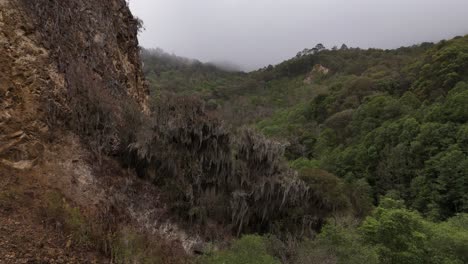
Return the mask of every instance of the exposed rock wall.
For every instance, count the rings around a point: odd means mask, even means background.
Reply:
[[[63,75],[65,79],[65,85],[73,85],[72,78],[91,79],[97,80],[102,89],[107,89],[115,96],[124,96],[129,95],[137,101],[143,109],[147,109],[148,88],[142,75],[137,35],[141,23],[131,15],[125,0],[86,1],[78,0],[18,0],[18,5],[22,7],[30,23],[24,25],[23,29],[26,34],[35,34],[41,46],[50,52],[49,58],[57,67],[58,73]],[[75,73],[78,67],[82,72]]]
[[[132,172],[121,168],[119,164],[107,156],[101,164],[97,163],[87,144],[65,125],[57,127],[50,119],[56,114],[66,119],[75,112],[70,100],[73,91],[78,87],[93,86],[88,88],[111,96],[114,109],[121,113],[125,113],[121,102],[132,101],[144,112],[148,112],[148,89],[142,72],[137,37],[139,22],[131,14],[125,0],[0,0],[0,177],[13,169],[25,177],[36,178],[51,189],[59,191],[76,204],[105,221],[132,226],[144,233],[161,236],[170,240],[181,240],[185,249],[189,250],[197,242],[172,224],[165,212],[164,205],[155,202],[156,188],[138,180]],[[136,186],[132,190],[126,186]]]
[[[32,34],[27,34],[24,30],[28,20],[17,6],[17,2],[2,0],[0,4],[0,147],[0,166],[20,167],[25,169],[33,167],[33,161],[37,161],[43,150],[43,140],[48,132],[48,128],[45,123],[41,121],[41,107],[40,103],[44,90],[48,89],[53,82],[60,83],[60,79],[52,64],[48,62],[49,52],[39,45]]]
[[[331,70],[327,68],[322,65],[318,64],[316,64],[304,80],[305,85],[306,84],[310,84],[316,79],[321,76],[323,76],[328,75],[328,74],[330,71]]]
[[[120,101],[133,100],[140,106],[140,110],[147,111],[148,90],[141,68],[137,36],[139,23],[130,13],[126,1],[122,0],[94,1],[68,0],[1,0],[0,5],[0,133],[5,136],[20,131],[30,132],[25,137],[34,138],[39,141],[50,136],[49,130],[52,125],[48,121],[54,113],[66,117],[74,111],[69,104],[70,93],[78,86],[88,86],[97,91],[104,91],[112,96],[117,103],[114,107],[118,110]]]

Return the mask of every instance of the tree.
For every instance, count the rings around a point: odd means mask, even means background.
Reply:
[[[437,223],[430,222],[424,219],[416,212],[406,209],[402,201],[385,198],[371,216],[367,218],[359,229],[366,244],[377,248],[380,263],[387,264],[399,263],[404,264],[426,263],[430,264],[447,263],[467,263],[468,259],[466,248],[468,244],[468,214],[461,214],[454,217],[445,222]]]
[[[466,110],[468,103],[468,84],[463,82],[459,82],[449,93],[447,99],[444,105],[444,109],[445,115],[447,119],[453,122],[465,123],[468,122],[468,111]]]
[[[403,264],[426,263],[431,263],[430,255],[426,254],[425,250],[427,247],[427,236],[428,230],[419,214],[405,209],[402,201],[396,201],[388,198],[383,201],[381,206],[377,208],[373,215],[367,218],[360,229],[365,240],[368,243],[377,247],[378,254],[382,263],[398,263]]]
[[[324,45],[320,43],[318,43],[315,47],[315,49],[318,51],[316,52],[320,52],[326,49]]]
[[[468,212],[468,159],[465,153],[453,146],[446,151],[440,153],[428,160],[426,165],[425,174],[428,179],[434,182],[435,191],[438,193],[436,202],[437,202],[440,209],[441,217],[444,218],[454,215],[455,213]]]

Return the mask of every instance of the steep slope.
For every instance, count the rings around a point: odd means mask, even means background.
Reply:
[[[159,202],[157,188],[137,179],[132,171],[123,168],[112,157],[125,147],[117,135],[126,124],[125,117],[129,110],[140,113],[148,113],[148,91],[141,69],[137,36],[139,23],[131,14],[124,0],[94,1],[49,1],[1,0],[0,5],[0,180],[0,263],[58,262],[76,263],[141,261],[146,257],[153,257],[155,261],[179,262],[170,259],[183,259],[184,254],[197,242],[172,224],[163,204]]]
[[[66,119],[58,120],[65,115],[71,115],[78,110],[71,108],[72,91],[79,93],[86,88],[105,92],[116,101],[133,97],[143,111],[147,109],[147,87],[143,81],[140,65],[136,36],[138,28],[137,23],[131,16],[124,1],[113,1],[106,3],[85,4],[78,1],[71,1],[64,3],[56,1],[2,1],[1,29],[2,77],[1,89],[2,95],[2,134],[7,135],[28,126],[32,137],[28,142],[37,141],[42,145],[52,125],[70,122]],[[103,16],[103,12],[110,12],[113,16]],[[15,142],[11,141],[6,147]],[[3,152],[8,150],[4,147]]]

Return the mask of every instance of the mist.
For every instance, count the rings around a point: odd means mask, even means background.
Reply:
[[[143,20],[145,29],[139,35],[140,45],[146,48],[162,48],[168,52],[206,62],[222,62],[227,65],[236,65],[247,72],[271,64],[275,64],[292,57],[300,50],[313,47],[318,43],[322,43],[328,48],[344,43],[350,47],[371,48],[396,48],[424,42],[436,42],[442,39],[447,39],[460,35],[468,34],[468,1],[464,0],[274,0],[199,0],[195,1],[179,0],[130,0],[130,7],[134,15]]]

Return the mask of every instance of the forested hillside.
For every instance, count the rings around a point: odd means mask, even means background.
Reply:
[[[184,187],[178,200],[188,199],[186,204],[174,210],[181,212],[190,211],[188,217],[203,226],[213,220],[221,225],[232,224],[236,234],[259,233],[263,236],[247,235],[232,244],[231,248],[204,256],[201,263],[468,263],[468,48],[468,35],[437,43],[427,43],[391,50],[348,48],[345,44],[339,48],[327,49],[320,44],[312,49],[305,49],[290,60],[249,73],[225,71],[216,66],[182,58],[159,51],[143,51],[144,71],[151,84],[153,108],[164,116],[178,116],[177,123],[168,118],[155,122],[152,131],[158,131],[164,142],[181,142],[173,154],[142,154],[157,164],[163,164],[165,158],[174,160],[174,168],[185,168],[179,183],[165,181],[162,185],[177,189],[181,186],[192,186],[189,196]],[[164,124],[171,124],[174,130],[165,132]],[[197,164],[187,170],[182,163]],[[183,148],[187,152],[182,159],[180,154]],[[230,210],[220,209],[230,203]],[[173,169],[172,175],[182,175]]]

